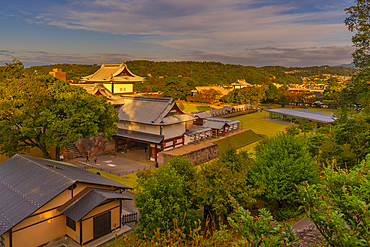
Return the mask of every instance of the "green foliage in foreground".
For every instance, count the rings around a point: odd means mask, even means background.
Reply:
[[[141,238],[150,238],[155,235],[155,232],[158,228],[163,233],[167,228],[172,230],[182,225],[184,233],[189,233],[194,226],[194,223],[196,214],[189,187],[190,180],[187,180],[192,178],[195,171],[188,167],[191,163],[177,159],[173,161],[171,160],[166,166],[144,173],[138,178],[137,193],[135,197],[135,203],[140,212],[139,225],[135,230]],[[180,162],[180,164],[171,165],[171,162],[176,163]]]
[[[229,247],[236,246],[252,247],[256,246],[263,247],[296,246],[297,239],[294,237],[291,226],[287,225],[282,225],[275,221],[269,212],[264,209],[260,210],[260,215],[253,217],[248,210],[244,210],[231,195],[229,202],[234,212],[228,219],[231,227],[226,227],[226,225],[221,225],[219,230],[212,229],[208,223],[206,223],[204,229],[200,221],[194,223],[194,227],[187,234],[184,225],[179,225],[176,221],[173,223],[174,229],[166,226],[154,230],[154,234],[150,237],[143,239],[138,236],[136,231],[117,240],[105,247],[131,247],[168,246],[208,247],[210,246]]]
[[[303,204],[307,214],[315,224],[325,239],[326,246],[340,247],[353,246],[369,246],[370,242],[370,160],[370,155],[366,160],[361,163],[359,167],[351,170],[338,169],[334,166],[330,166],[324,169],[323,175],[320,183],[315,185],[305,182],[298,190],[299,199]]]
[[[262,187],[264,190],[263,196],[264,200],[277,203],[279,207],[285,205],[297,202],[298,200],[295,190],[296,186],[300,184],[304,181],[308,181],[314,184],[318,179],[319,172],[308,150],[303,136],[292,135],[284,132],[281,132],[275,136],[264,139],[257,144],[255,150],[256,156],[252,171],[255,185],[256,188]]]
[[[232,205],[234,212],[231,217],[227,217],[230,224],[242,237],[238,242],[239,246],[244,246],[253,247],[257,246],[261,247],[282,246],[292,246],[299,240],[294,237],[293,230],[290,226],[284,226],[275,221],[272,216],[270,212],[265,209],[259,209],[259,215],[255,217],[252,216],[250,211],[245,209],[239,205],[235,199],[231,195],[229,201]]]

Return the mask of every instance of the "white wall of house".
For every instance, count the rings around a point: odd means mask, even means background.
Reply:
[[[118,128],[136,131],[141,132],[143,132],[151,134],[160,135],[160,128],[159,126],[151,125],[136,123],[125,121],[121,121],[117,123]]]
[[[189,142],[193,141],[193,138],[188,136],[189,135],[184,135],[184,145],[188,145],[189,143]]]
[[[181,123],[170,125],[163,126],[162,134],[166,137],[164,137],[165,140],[170,139],[176,137],[182,136],[185,133],[186,129],[186,123],[184,122],[182,123]]]
[[[133,84],[120,84],[116,83],[118,84],[113,84],[113,87],[114,93],[132,93],[133,91]],[[110,83],[107,83],[103,84],[105,88],[107,88],[108,91],[112,92],[112,84]]]

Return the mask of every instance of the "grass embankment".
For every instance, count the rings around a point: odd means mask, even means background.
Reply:
[[[213,142],[213,143],[218,145],[220,151],[222,152],[226,150],[231,147],[238,149],[254,142],[258,141],[262,138],[251,130],[249,130],[228,137]]]

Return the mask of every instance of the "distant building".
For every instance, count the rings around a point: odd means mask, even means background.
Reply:
[[[252,87],[253,85],[245,81],[245,79],[238,79],[237,82],[231,84],[231,86],[235,89],[240,89],[246,87]]]
[[[99,70],[98,70],[93,74],[86,76],[82,78],[80,86],[84,87],[84,85],[95,84],[102,86],[107,89],[110,93],[115,94],[132,94],[134,91],[134,83],[142,83],[144,80],[144,78],[134,74],[130,71],[125,63],[103,63]]]
[[[58,79],[62,80],[66,82],[67,82],[67,74],[66,72],[62,72],[62,69],[56,68],[54,69],[52,70],[54,71],[49,72],[49,74],[57,78]]]

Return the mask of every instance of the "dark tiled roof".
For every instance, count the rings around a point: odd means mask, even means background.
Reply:
[[[79,221],[81,219],[86,215],[92,210],[103,202],[109,199],[119,199],[132,200],[132,198],[117,192],[107,190],[88,188],[86,188],[78,194],[62,206],[58,208],[58,211],[75,221]]]
[[[211,114],[205,111],[201,111],[199,112],[191,113],[196,117],[203,118],[207,118],[211,117]]]
[[[208,120],[202,127],[206,128],[217,129],[219,130],[223,128],[226,124],[227,127],[228,125],[226,121],[222,122],[220,121],[216,121]]]
[[[183,113],[171,112],[176,103],[175,99],[171,98],[152,97],[138,96],[128,96],[123,96],[125,104],[119,108],[119,112],[118,116],[120,120],[125,121],[134,122],[152,125],[168,125],[182,122],[191,120],[195,119],[191,116]]]
[[[77,181],[94,184],[111,186],[125,189],[130,187],[124,185],[110,180],[93,173],[85,171],[73,166],[54,161],[17,154],[11,158],[1,163],[0,166],[0,233],[3,234],[31,214],[40,208],[56,196],[72,185]]]
[[[123,129],[118,129],[117,132],[117,136],[122,137],[128,138],[140,141],[146,142],[159,144],[163,141],[164,137],[163,135],[156,135],[148,133],[141,132]]]

